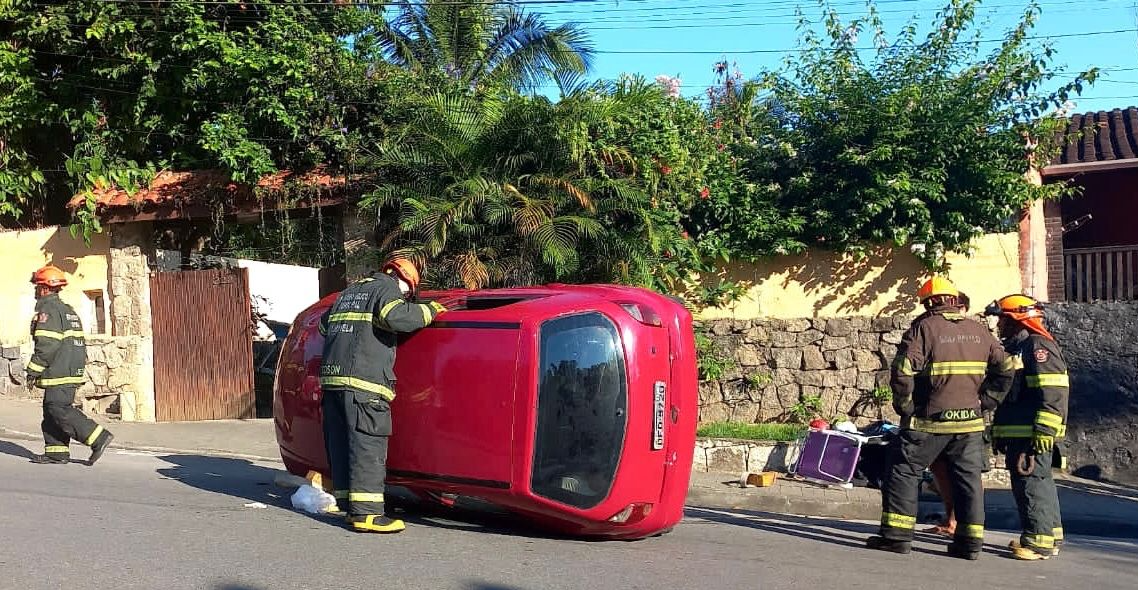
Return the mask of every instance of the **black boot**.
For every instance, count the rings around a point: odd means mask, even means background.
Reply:
[[[948,545],[947,554],[951,557],[968,560],[978,560],[981,552],[954,541]]]
[[[105,431],[99,438],[91,448],[92,449],[91,454],[87,462],[88,466],[92,466],[103,454],[110,444],[114,437],[111,433]]]
[[[71,460],[67,457],[55,456],[44,454],[38,454],[31,457],[31,462],[37,464],[68,464]]]
[[[870,536],[865,543],[867,548],[901,554],[909,554],[911,551],[911,543],[907,541],[900,541],[887,539],[879,536]]]

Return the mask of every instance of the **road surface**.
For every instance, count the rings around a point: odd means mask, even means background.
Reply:
[[[1138,575],[1138,543],[1133,539],[1073,538],[1061,558],[1028,564],[1011,560],[1001,548],[1013,537],[1008,532],[989,532],[989,548],[978,563],[943,557],[943,543],[932,538],[918,543],[914,555],[898,556],[863,550],[860,544],[874,530],[873,524],[695,509],[670,535],[636,542],[596,542],[551,538],[497,519],[466,515],[460,519],[410,510],[407,531],[395,536],[363,535],[291,509],[287,490],[272,484],[281,466],[197,455],[157,455],[112,449],[98,465],[33,465],[26,458],[39,443],[0,440],[0,588],[16,590],[60,589],[146,589],[266,590],[338,588],[449,589],[476,590],[753,588],[767,590],[920,588],[924,589],[1133,588]],[[79,459],[86,458],[86,449],[75,448]],[[258,501],[267,507],[246,507]]]

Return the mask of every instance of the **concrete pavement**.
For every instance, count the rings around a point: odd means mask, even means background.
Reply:
[[[596,542],[552,538],[500,518],[407,511],[408,531],[394,537],[353,534],[332,521],[312,517],[288,508],[288,491],[272,484],[278,465],[227,457],[111,451],[96,467],[31,465],[25,458],[38,442],[0,442],[0,528],[8,542],[0,553],[0,589],[27,590],[70,588],[246,590],[393,587],[410,590],[495,590],[760,588],[764,590],[878,590],[890,588],[1019,590],[1028,585],[1128,590],[1138,572],[1138,545],[1133,541],[1073,536],[1059,559],[1033,563],[1013,562],[1004,548],[1013,535],[991,531],[982,559],[965,563],[943,556],[944,540],[921,534],[912,555],[900,556],[861,549],[874,524],[698,507],[671,534],[635,542]]]
[[[687,505],[709,508],[875,521],[880,517],[880,493],[874,489],[825,487],[781,478],[771,487],[742,489],[735,478],[727,474],[694,472],[689,490]],[[99,419],[116,434],[114,448],[194,455],[249,459],[274,465],[280,475],[279,457],[272,420],[234,420],[155,424],[118,422]],[[1069,533],[1138,537],[1138,489],[1064,476],[1059,485],[1065,525]],[[0,436],[39,441],[40,404],[34,401],[0,399]],[[990,489],[985,492],[988,529],[1014,530],[1019,526],[1014,501],[1009,490]],[[943,508],[935,496],[922,498],[921,522],[932,522]],[[86,450],[75,447],[75,458],[86,459]],[[40,452],[43,442],[33,442],[28,447]]]

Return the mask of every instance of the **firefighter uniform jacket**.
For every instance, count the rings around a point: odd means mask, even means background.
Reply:
[[[34,343],[34,352],[26,368],[30,379],[41,388],[69,385],[82,385],[85,381],[84,373],[86,358],[84,335],[80,319],[71,307],[62,301],[57,293],[52,293],[37,300],[34,316],[31,325],[31,333]]]
[[[1066,363],[1056,342],[1039,334],[1031,333],[1025,330],[1009,344],[1008,350],[1017,366],[1013,388],[1007,399],[996,411],[992,433],[994,439],[1031,438],[1036,431],[1060,439],[1065,438],[1068,408],[1069,382]]]
[[[332,308],[321,317],[320,330],[325,336],[320,382],[324,389],[346,389],[373,394],[389,402],[394,399],[394,373],[397,333],[414,331],[429,325],[444,308],[435,302],[424,304],[405,301],[396,279],[385,274],[379,273],[351,284],[340,294]]]
[[[891,381],[894,409],[902,416],[902,427],[937,434],[960,434],[983,431],[986,427],[980,409],[994,409],[1011,387],[1014,370],[1012,359],[985,326],[964,316],[953,308],[945,307],[931,310],[915,320],[903,338],[892,366]]]

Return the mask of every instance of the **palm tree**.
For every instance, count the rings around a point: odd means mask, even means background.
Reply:
[[[550,29],[543,17],[508,3],[482,0],[395,1],[399,12],[378,35],[378,42],[385,56],[391,63],[426,74],[442,75],[469,89],[487,90],[492,88],[531,91],[556,74],[566,72],[585,73],[592,67],[593,51],[585,31],[571,22]]]
[[[567,280],[650,284],[662,253],[679,238],[679,226],[662,221],[649,193],[636,181],[632,156],[620,146],[599,146],[591,140],[590,127],[632,110],[659,90],[647,84],[632,88],[581,87],[554,103],[543,97],[503,96],[474,96],[458,91],[442,92],[430,98],[416,121],[382,147],[379,163],[387,179],[360,204],[379,210],[383,250],[400,250],[431,261],[427,281],[435,286],[476,288]],[[385,219],[384,212],[394,212],[393,219]]]

